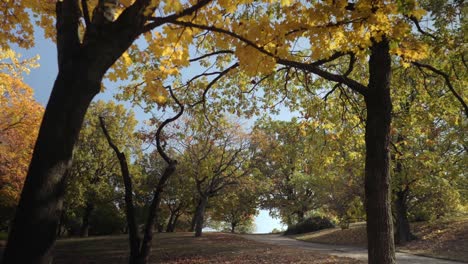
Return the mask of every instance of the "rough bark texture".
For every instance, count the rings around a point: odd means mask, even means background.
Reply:
[[[384,38],[381,42],[373,44],[369,61],[369,68],[370,76],[368,88],[365,98],[367,109],[366,132],[365,137],[366,147],[365,182],[367,225],[368,249],[369,263],[374,264],[395,264],[395,255],[392,218],[391,211],[389,151],[391,116],[392,104],[390,94],[391,60],[388,40]]]
[[[204,217],[206,206],[208,202],[208,197],[202,197],[200,201],[200,204],[198,208],[197,206],[197,210],[195,214],[195,237],[199,237],[202,235],[202,231],[204,223]]]

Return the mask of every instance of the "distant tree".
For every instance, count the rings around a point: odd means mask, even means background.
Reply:
[[[223,223],[223,230],[228,230],[232,233],[238,232],[245,233],[253,232],[255,228],[254,221],[256,214],[257,216],[258,199],[259,193],[255,190],[256,188],[257,181],[251,178],[243,178],[236,186],[229,186],[227,189],[223,191],[223,195],[218,196],[212,199],[210,217],[214,221],[218,221]]]
[[[204,225],[204,218],[209,199],[222,193],[227,186],[232,185],[239,184],[240,179],[249,175],[248,164],[248,152],[249,140],[247,135],[238,124],[229,120],[222,118],[216,121],[216,126],[211,126],[203,117],[198,120],[191,121],[188,134],[185,138],[185,149],[183,155],[183,164],[181,167],[184,173],[193,178],[198,196],[198,200],[193,219],[192,224],[195,231],[195,236],[201,236]]]
[[[109,149],[107,141],[99,125],[99,116],[104,116],[109,123],[108,130],[115,136],[115,141],[128,156],[136,158],[141,154],[141,142],[135,134],[135,129],[137,122],[133,112],[128,110],[122,105],[111,102],[97,101],[99,102],[92,103],[86,115],[78,141],[75,147],[69,178],[65,200],[66,210],[75,210],[77,215],[81,216],[81,226],[80,236],[87,236],[90,225],[90,218],[99,204],[106,203],[117,203],[122,200],[123,195],[122,188],[122,181],[119,175],[120,170],[118,160],[112,150]]]

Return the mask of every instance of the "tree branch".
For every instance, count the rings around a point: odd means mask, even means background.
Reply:
[[[166,119],[162,123],[158,128],[156,134],[156,144],[157,150],[158,152],[165,161],[170,165],[174,162],[165,152],[161,145],[161,135],[162,131],[166,125],[167,126],[170,123],[176,120],[183,114],[184,110],[184,106],[176,97],[173,92],[171,87],[169,87],[169,91],[171,96],[176,103],[179,107],[179,111],[174,117]]]
[[[144,33],[150,31],[159,26],[166,23],[171,22],[179,18],[190,15],[194,13],[211,2],[213,0],[200,0],[194,5],[181,11],[181,12],[173,14],[168,16],[162,17],[151,17],[147,20],[153,21],[153,22],[146,24],[142,29],[141,33]]]
[[[168,22],[181,26],[197,28],[219,33],[225,34],[241,41],[245,43],[245,44],[254,48],[260,52],[273,58],[275,58],[277,63],[286,66],[294,67],[300,69],[306,70],[315,74],[330,81],[340,82],[346,85],[354,91],[364,95],[366,94],[366,86],[358,82],[343,75],[334,74],[321,69],[318,66],[322,65],[328,62],[332,61],[332,59],[325,59],[311,63],[298,62],[280,58],[274,54],[261,47],[257,45],[252,41],[235,33],[225,29],[219,28],[212,26],[201,25],[190,22],[182,21],[172,21]],[[344,55],[345,54],[338,53],[331,56],[336,59]]]
[[[448,88],[461,104],[463,106],[466,117],[468,117],[468,107],[465,101],[464,100],[457,92],[454,88],[451,82],[448,74],[430,65],[421,63],[419,62],[413,62],[411,63],[419,68],[424,68],[429,70],[443,77]]]

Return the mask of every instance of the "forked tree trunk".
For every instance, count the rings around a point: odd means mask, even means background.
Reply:
[[[208,197],[202,197],[200,201],[200,204],[197,211],[195,215],[195,237],[199,237],[202,236],[202,231],[204,223],[204,216],[206,208],[206,206],[208,202]]]
[[[395,264],[395,256],[393,228],[391,211],[389,151],[391,117],[392,105],[390,94],[391,60],[389,52],[389,44],[388,40],[384,38],[381,42],[373,44],[369,61],[369,69],[370,75],[368,89],[365,99],[367,110],[366,131],[365,135],[366,149],[365,174],[366,212],[367,214],[368,263],[373,264]]]

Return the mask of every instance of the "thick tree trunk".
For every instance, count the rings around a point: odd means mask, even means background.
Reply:
[[[197,203],[193,217],[192,216],[191,226],[189,230],[189,232],[194,232],[195,230],[196,223],[197,217],[197,213],[200,209],[202,198],[199,198],[199,199]]]
[[[368,263],[375,264],[395,264],[395,255],[393,231],[393,225],[391,212],[389,148],[391,117],[392,106],[390,94],[391,60],[388,41],[385,37],[380,43],[374,43],[371,52],[369,63],[370,78],[367,92],[365,98],[367,109],[366,132],[365,138],[366,146],[365,182],[367,224],[368,252],[369,259]]]
[[[91,81],[87,77],[88,68],[86,64],[69,64],[60,71],[54,85],[51,96],[47,105],[34,150],[33,155],[9,236],[2,263],[20,264],[25,263],[50,263],[49,254],[55,240],[59,219],[61,214],[66,175],[71,165],[73,147],[76,141],[87,109],[92,99],[100,90],[100,80]]]
[[[93,210],[94,210],[94,206],[93,204],[88,202],[87,204],[86,202],[86,207],[83,215],[81,228],[80,229],[80,237],[88,237],[89,233],[89,225],[90,227],[89,219]]]
[[[206,206],[208,201],[208,197],[202,197],[200,201],[200,206],[196,209],[198,209],[195,215],[196,216],[195,221],[195,237],[199,237],[202,236],[202,231],[204,223],[204,217]]]
[[[415,239],[415,236],[411,232],[410,226],[408,218],[407,197],[407,193],[408,189],[404,189],[406,190],[401,190],[396,192],[395,208],[396,216],[396,225],[395,240],[396,244],[400,245],[404,245],[405,243]]]

